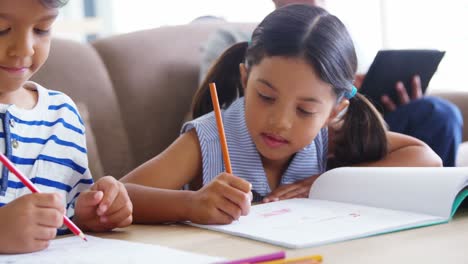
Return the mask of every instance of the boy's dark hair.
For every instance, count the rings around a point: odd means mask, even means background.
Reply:
[[[233,45],[221,55],[210,70],[194,96],[192,107],[192,117],[196,118],[213,110],[208,86],[209,82],[214,82],[222,89],[218,91],[220,105],[226,109],[237,97],[242,96],[244,92],[242,87],[239,69],[239,64],[245,62],[248,71],[252,66],[259,64],[264,57],[278,56],[304,59],[314,68],[322,80],[332,86],[339,103],[347,92],[351,91],[353,82],[357,67],[357,60],[352,40],[346,28],[340,20],[323,9],[306,5],[288,5],[269,14],[257,27],[253,33],[251,43],[244,42]],[[358,93],[350,101],[346,114],[342,117],[341,128],[332,139],[335,146],[335,150],[329,163],[329,167],[343,166],[379,160],[387,154],[386,128],[383,119],[370,102]]]
[[[68,0],[40,0],[41,4],[48,8],[60,8],[64,6],[68,3]]]

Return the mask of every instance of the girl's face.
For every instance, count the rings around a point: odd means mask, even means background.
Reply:
[[[7,93],[18,89],[42,66],[48,57],[50,45],[50,29],[58,13],[58,9],[48,8],[44,7],[38,0],[0,0],[0,94]]]
[[[336,96],[332,90],[331,85],[324,82],[320,79],[313,68],[302,59],[275,56],[273,57],[265,57],[260,64],[253,66],[247,76],[245,66],[241,65],[241,74],[245,89],[245,111],[247,128],[262,158],[267,160],[284,162],[288,160],[297,152],[312,142],[321,128],[325,127],[349,102],[344,100],[336,106]]]

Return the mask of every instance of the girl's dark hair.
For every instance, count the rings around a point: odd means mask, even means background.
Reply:
[[[60,8],[64,6],[68,3],[68,0],[40,0],[41,4],[48,8]]]
[[[278,56],[303,59],[313,67],[322,80],[332,86],[339,103],[352,88],[357,66],[357,60],[352,40],[346,28],[340,20],[323,9],[307,5],[289,5],[278,9],[268,15],[254,30],[250,44],[246,42],[233,45],[220,56],[208,73],[195,95],[192,106],[192,117],[196,118],[213,110],[210,98],[209,87],[209,82],[215,82],[220,89],[218,94],[221,107],[227,108],[237,97],[243,96],[243,89],[240,76],[239,63],[245,63],[248,70],[253,66],[259,64],[264,57]],[[339,129],[332,140],[336,147],[329,162],[330,167],[344,166],[378,160],[387,154],[386,126],[382,118],[369,101],[358,94],[352,98],[346,112],[341,118]]]

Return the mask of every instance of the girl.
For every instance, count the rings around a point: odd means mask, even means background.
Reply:
[[[440,166],[441,162],[437,155],[423,143],[413,138],[393,133],[387,132],[380,116],[366,99],[357,93],[353,83],[357,61],[352,41],[344,25],[335,17],[320,8],[303,5],[289,5],[275,11],[266,17],[254,31],[251,43],[239,43],[226,50],[213,67],[195,95],[192,114],[196,119],[183,125],[181,136],[167,149],[159,155],[131,172],[123,178],[134,206],[134,221],[141,223],[153,223],[184,220],[205,224],[227,224],[249,212],[251,191],[255,194],[254,201],[266,201],[307,196],[314,180],[329,167],[344,166]],[[224,173],[220,144],[208,88],[209,81],[217,83],[220,105],[224,108],[223,117],[234,176]],[[195,191],[181,190],[186,183]]]

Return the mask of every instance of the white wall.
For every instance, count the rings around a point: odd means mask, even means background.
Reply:
[[[465,76],[468,69],[468,14],[468,0],[447,0],[443,1],[433,0],[328,0],[328,9],[342,19],[349,28],[356,43],[359,62],[359,72],[365,72],[371,63],[376,52],[380,49],[438,49],[447,52],[430,84],[430,89],[459,90],[468,90],[468,83]]]
[[[468,23],[468,0],[447,0],[443,1],[429,0],[387,0],[385,4],[386,8],[386,40],[385,47],[392,48],[418,48],[437,49],[447,51],[440,65],[436,74],[430,84],[431,89],[468,90],[468,83],[466,79],[468,68]]]
[[[377,51],[382,48],[391,49],[429,48],[445,50],[446,54],[439,67],[438,71],[430,84],[430,89],[464,89],[468,90],[468,85],[465,79],[468,69],[468,4],[468,0],[327,0],[327,10],[336,15],[347,25],[355,42],[359,61],[359,72],[366,72]],[[229,21],[242,22],[259,22],[270,12],[275,8],[271,0],[199,0],[195,1],[185,0],[96,0],[98,14],[101,20],[98,28],[100,37],[168,25],[186,24],[201,16],[210,15],[221,17]],[[63,10],[57,27],[59,35],[84,41],[83,33],[75,30],[70,31],[70,26],[61,28],[61,24],[82,18],[82,1],[72,0]]]
[[[252,22],[259,21],[275,8],[271,0],[201,0],[194,1],[186,0],[154,1],[142,0],[115,0],[111,2],[113,7],[112,13],[114,18],[113,28],[114,26],[114,32],[119,33],[128,32],[136,30],[168,25],[186,24],[198,17],[206,15],[212,15],[222,17],[229,21],[241,21]]]

